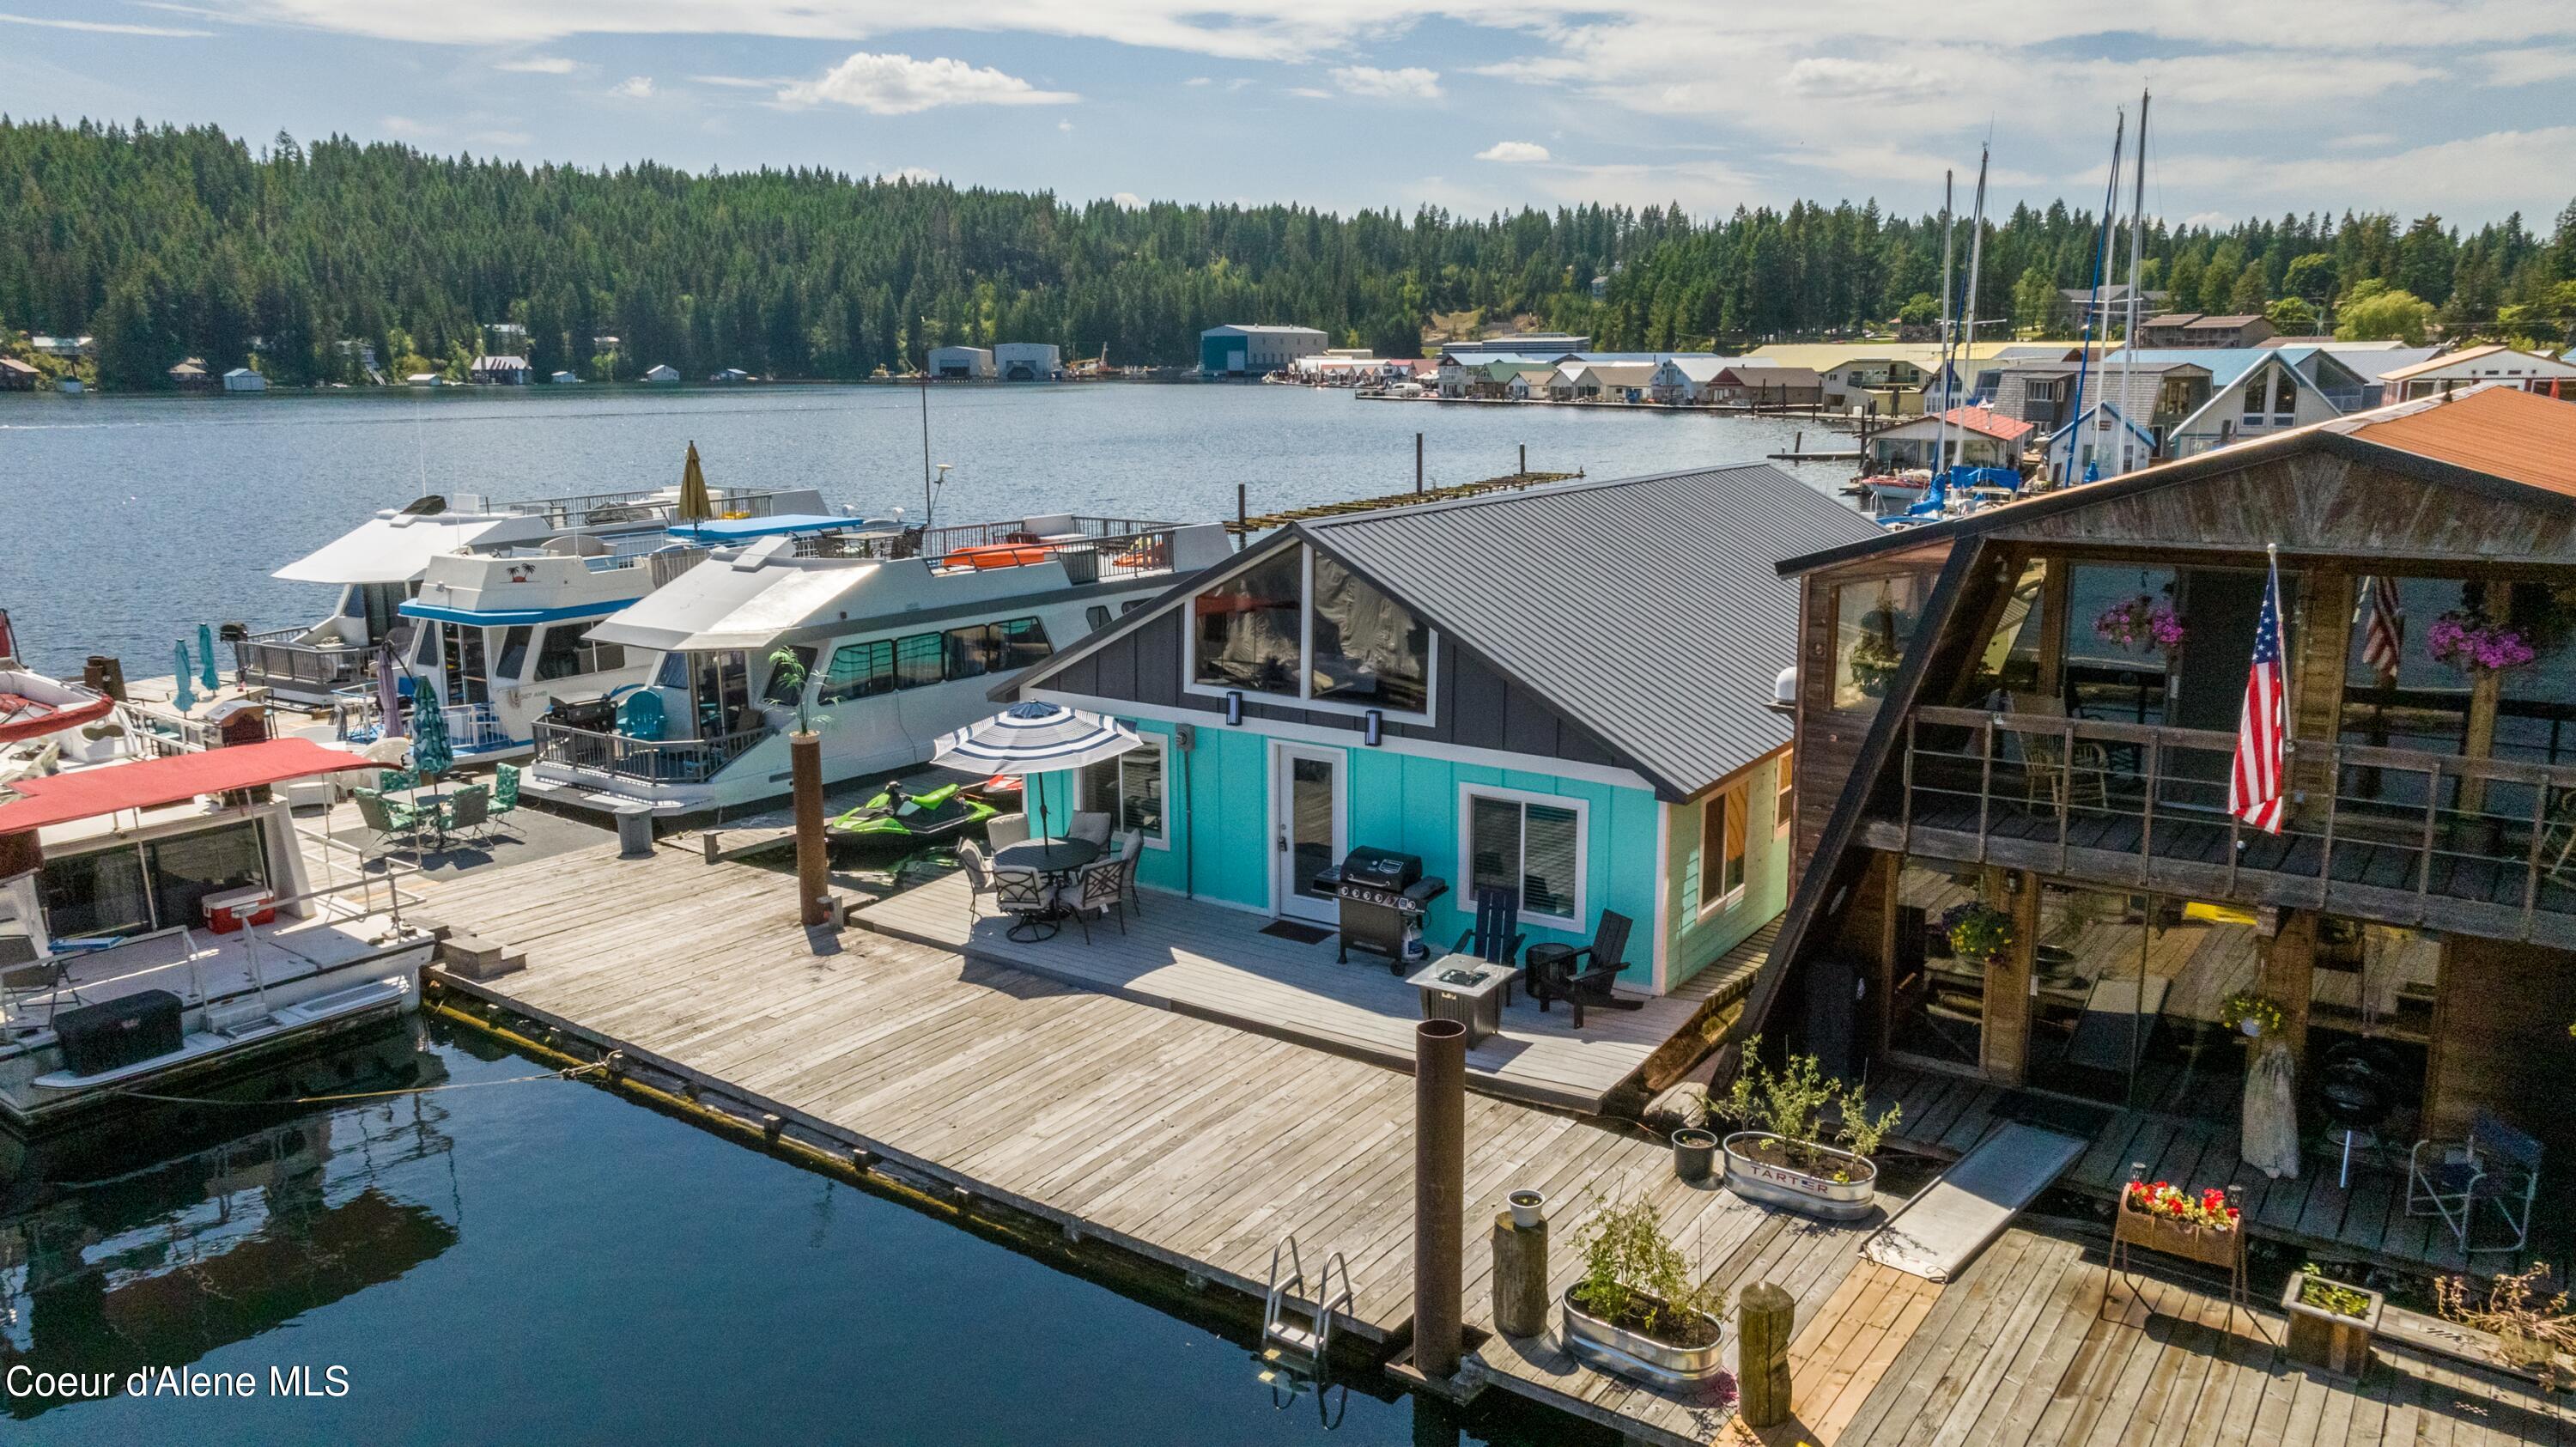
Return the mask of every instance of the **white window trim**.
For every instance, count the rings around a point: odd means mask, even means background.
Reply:
[[[1731,808],[1745,811],[1745,832],[1744,879],[1732,889],[1714,899],[1698,903],[1695,917],[1703,921],[1725,913],[1741,903],[1747,895],[1751,876],[1752,835],[1749,812],[1749,789],[1740,781],[1716,790],[1703,802],[1699,834],[1700,874],[1703,881],[1708,877],[1713,865],[1722,865],[1722,837],[1715,860],[1711,857],[1706,824],[1706,811],[1710,803],[1732,798]]]
[[[1141,749],[1153,751],[1162,772],[1163,786],[1161,794],[1159,835],[1149,835],[1144,838],[1143,847],[1150,850],[1170,850],[1173,829],[1169,739],[1166,735],[1140,731]],[[1113,798],[1111,812],[1114,820],[1124,813],[1116,806],[1121,802]],[[1118,766],[1126,756],[1122,755],[1104,762]],[[1075,773],[1077,786],[1082,776],[1078,769]],[[1095,808],[1098,801],[1090,801]]]
[[[1589,802],[1579,796],[1545,793],[1462,781],[1458,786],[1457,814],[1459,887],[1466,895],[1461,908],[1474,910],[1472,827],[1472,800],[1479,798],[1572,810],[1576,823],[1574,906],[1570,916],[1538,913],[1529,909],[1524,900],[1520,916],[1521,921],[1580,933],[1589,915],[1588,884],[1589,866]],[[1522,835],[1523,867],[1515,870],[1515,880],[1526,878],[1526,812],[1524,808]]]
[[[1247,704],[1265,703],[1357,718],[1374,711],[1387,721],[1429,726],[1437,724],[1441,631],[1426,624],[1426,708],[1418,713],[1313,697],[1313,672],[1304,662],[1312,657],[1314,548],[1300,542],[1299,688],[1294,696],[1248,689],[1232,690],[1196,681],[1194,602],[1199,595],[1246,572],[1258,563],[1210,579],[1181,602],[1181,692],[1186,696],[1216,700],[1220,706],[1229,692],[1241,691]]]

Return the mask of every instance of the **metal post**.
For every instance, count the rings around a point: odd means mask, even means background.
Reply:
[[[1424,434],[1418,430],[1416,434],[1415,479],[1415,490],[1417,494],[1424,491]]]
[[[1246,545],[1248,530],[1248,500],[1247,484],[1238,481],[1238,527],[1236,537],[1236,548],[1240,550]]]
[[[808,928],[828,923],[830,916],[828,852],[825,841],[823,787],[819,733],[799,732],[790,735],[791,772],[794,806],[800,921]]]
[[[1461,1349],[1464,1164],[1464,1073],[1467,1026],[1454,1020],[1427,1020],[1416,1027],[1416,1202],[1414,1232],[1414,1367],[1428,1377],[1445,1380],[1458,1372]]]
[[[1519,458],[1518,469],[1519,475],[1526,476],[1528,472],[1526,453],[1526,443],[1518,444],[1518,454]],[[2552,757],[2555,758],[2555,734],[2553,731],[2553,750]]]

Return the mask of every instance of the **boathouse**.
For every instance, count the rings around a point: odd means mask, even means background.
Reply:
[[[2405,1207],[2412,1144],[2485,1130],[2489,1143],[2530,1138],[2544,1155],[2543,1218],[2576,1164],[2576,1117],[2559,1107],[2576,1056],[2576,614],[2576,409],[2503,386],[2336,420],[1914,529],[1791,556],[1779,567],[1800,586],[1794,856],[1803,870],[1747,1019],[1896,1094],[1919,1079],[1960,1081],[1976,1111],[2046,1113],[2094,1132],[2104,1161],[2152,1135],[2146,1169],[2177,1150],[2193,1184],[2252,1183],[2265,1233],[2377,1260],[2458,1269],[2468,1249],[2512,1249],[2516,1232],[2482,1210],[2472,1234]],[[2229,782],[2270,549],[2277,549],[2291,753],[2285,823],[2275,836],[2230,817]],[[2305,1163],[2278,1181],[2239,1163],[2249,1017],[2289,1049]]]
[[[997,345],[993,350],[996,373],[1001,381],[1051,381],[1062,373],[1060,349],[1053,343],[1024,342],[1005,342]]]
[[[926,367],[931,377],[943,379],[987,380],[995,376],[994,355],[992,349],[959,345],[932,347],[926,356]]]
[[[1531,943],[1588,944],[1608,911],[1636,924],[1624,985],[1660,995],[1680,984],[1777,916],[1788,868],[1783,764],[1791,728],[1774,704],[1776,675],[1792,660],[1793,591],[1769,567],[1779,553],[1865,541],[1876,527],[1770,465],[1740,465],[1621,480],[1565,484],[1293,523],[996,689],[994,697],[1053,700],[1125,719],[1147,746],[1075,779],[1041,775],[1042,798],[1112,812],[1145,835],[1141,883],[1262,915],[1332,925],[1338,901],[1315,877],[1361,846],[1409,854],[1451,887],[1430,909],[1425,937],[1444,946],[1469,924],[1479,889],[1510,890]]]
[[[1201,333],[1199,371],[1206,376],[1258,376],[1287,366],[1299,357],[1321,353],[1328,347],[1328,336],[1321,330],[1303,326],[1234,324],[1209,328]]]

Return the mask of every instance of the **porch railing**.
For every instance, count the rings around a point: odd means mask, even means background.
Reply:
[[[2576,943],[2576,767],[2455,756],[2323,741],[2300,742],[2290,757],[2290,802],[2278,836],[2244,825],[2226,810],[2236,736],[2230,733],[2101,720],[1922,706],[1907,716],[1901,741],[1901,781],[1892,819],[1883,811],[1869,824],[1872,841],[1883,847],[2248,904],[2328,909],[2391,923],[2462,929],[2487,935]]]
[[[233,641],[237,673],[244,687],[295,687],[326,692],[355,683],[365,675],[372,647],[364,644],[308,644],[293,642],[305,629],[286,629],[251,635]]]
[[[705,739],[648,740],[539,721],[534,727],[536,764],[656,783],[694,783],[708,780],[773,732],[765,725]]]

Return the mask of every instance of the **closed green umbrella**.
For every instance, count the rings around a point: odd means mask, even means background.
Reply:
[[[174,644],[176,686],[172,703],[183,714],[192,709],[196,700],[191,688],[192,669],[186,643],[182,640]]]
[[[413,739],[411,758],[413,770],[424,779],[433,778],[453,766],[454,754],[450,736],[437,700],[433,696],[418,700],[412,721]]]
[[[214,640],[211,626],[201,622],[198,631],[198,646],[200,669],[200,685],[211,695],[221,687],[215,659]]]

